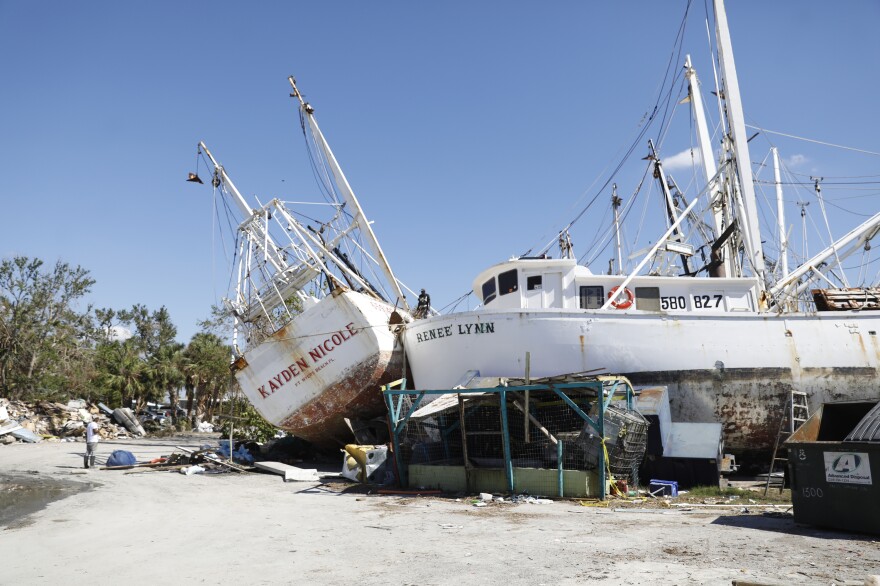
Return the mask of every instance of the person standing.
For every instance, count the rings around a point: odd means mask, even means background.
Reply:
[[[415,313],[415,317],[420,318],[424,318],[429,316],[430,310],[430,305],[431,303],[429,294],[426,293],[425,289],[421,289],[421,293],[418,297],[418,304]]]
[[[96,450],[100,437],[98,433],[99,426],[94,420],[88,423],[86,430],[86,437],[87,451],[84,457],[84,468],[87,469],[95,465]]]

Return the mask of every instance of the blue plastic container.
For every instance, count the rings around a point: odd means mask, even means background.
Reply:
[[[656,479],[651,479],[649,485],[649,491],[656,496],[665,496],[678,497],[678,485],[677,481],[660,480]]]

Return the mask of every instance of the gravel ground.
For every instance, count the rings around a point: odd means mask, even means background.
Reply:
[[[260,474],[185,475],[166,471],[82,470],[83,443],[42,443],[0,447],[0,489],[8,488],[23,477],[48,484],[80,483],[80,490],[64,490],[43,509],[5,523],[0,533],[0,582],[40,584],[162,583],[255,584],[400,584],[421,585],[498,584],[511,585],[626,584],[730,584],[734,580],[784,584],[859,584],[880,570],[880,538],[796,526],[790,517],[740,509],[625,508],[613,501],[607,506],[583,506],[576,501],[530,504],[493,503],[478,509],[467,499],[371,495],[362,487],[337,483],[284,483],[279,476]],[[114,448],[131,451],[142,461],[168,454],[178,445],[193,449],[205,442],[205,437],[103,441],[99,448],[99,464]]]

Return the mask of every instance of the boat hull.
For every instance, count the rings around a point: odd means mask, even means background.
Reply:
[[[380,386],[402,375],[402,348],[387,324],[393,307],[354,291],[337,289],[336,294],[324,298],[247,352],[234,365],[235,375],[245,395],[265,419],[274,425],[321,447],[332,447],[351,442],[351,436],[343,418],[367,419],[385,413]]]
[[[832,400],[880,398],[880,340],[880,313],[830,312],[826,315],[661,315],[630,312],[544,310],[484,311],[433,317],[410,324],[404,336],[407,355],[417,389],[441,389],[453,387],[467,370],[477,370],[483,376],[523,377],[527,351],[530,356],[530,375],[540,377],[594,370],[625,375],[636,385],[668,385],[673,417],[678,421],[723,423],[725,450],[741,454],[772,450],[787,397],[792,390],[807,392],[811,408]]]

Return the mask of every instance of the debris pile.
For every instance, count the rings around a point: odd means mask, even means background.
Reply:
[[[102,470],[120,470],[143,469],[140,471],[176,471],[186,475],[199,474],[213,474],[231,472],[246,472],[256,470],[252,465],[254,458],[242,444],[237,450],[232,453],[232,461],[229,460],[229,449],[228,442],[221,441],[218,447],[208,444],[202,445],[197,451],[178,446],[170,455],[164,456],[145,462],[138,462],[132,453],[120,450],[113,452]]]
[[[104,439],[114,439],[120,437],[127,437],[131,434],[126,428],[116,423],[112,417],[112,412],[106,412],[96,405],[89,405],[83,400],[72,400],[65,404],[47,401],[32,403],[0,398],[0,444],[9,444],[17,441],[36,442],[44,439],[58,441],[74,441],[79,438],[84,438],[87,424],[92,421],[99,423],[99,434]]]

